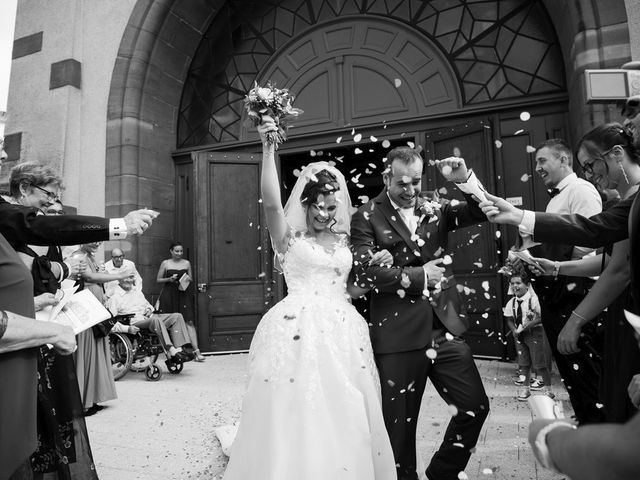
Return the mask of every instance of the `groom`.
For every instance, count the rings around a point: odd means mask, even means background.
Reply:
[[[439,449],[434,455],[425,473],[430,480],[456,480],[467,464],[489,410],[489,402],[469,347],[460,336],[467,329],[465,316],[461,312],[462,303],[451,271],[451,264],[440,258],[447,245],[449,231],[487,221],[471,194],[465,193],[467,202],[435,204],[420,197],[423,162],[418,150],[398,146],[387,154],[388,169],[383,173],[385,188],[377,197],[361,207],[352,218],[351,231],[354,254],[354,269],[359,286],[370,287],[370,334],[382,387],[382,407],[395,458],[399,480],[417,480],[416,453],[416,433],[417,419],[426,382],[430,378],[439,394],[450,406],[452,416]],[[478,185],[473,172],[468,171],[463,159],[453,157],[438,162],[438,167],[446,180],[458,182],[460,190],[471,192],[467,185]],[[372,253],[384,249],[389,250],[395,258],[392,267],[369,266],[368,261]]]

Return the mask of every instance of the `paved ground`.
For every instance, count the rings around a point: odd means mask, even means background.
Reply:
[[[132,372],[116,383],[119,399],[108,403],[103,411],[86,419],[96,465],[101,480],[220,480],[227,461],[213,432],[214,427],[238,421],[245,380],[246,354],[209,356],[204,363],[188,363],[180,375],[171,375],[163,368],[165,373],[159,382],[147,382],[142,373]],[[477,449],[465,471],[469,479],[557,480],[561,478],[542,469],[535,463],[527,442],[527,428],[532,417],[527,403],[515,401],[516,387],[513,383],[515,368],[514,364],[479,359],[478,365],[491,401],[491,413],[485,424]],[[447,407],[431,387],[426,392],[418,427],[419,449],[426,461],[437,448],[448,420]],[[555,390],[566,411],[570,411],[567,396],[555,376]]]

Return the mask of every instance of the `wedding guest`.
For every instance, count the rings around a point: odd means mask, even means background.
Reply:
[[[606,310],[605,333],[603,355],[603,369],[599,395],[607,422],[624,422],[636,413],[636,409],[627,396],[627,387],[634,375],[640,373],[640,351],[636,347],[631,326],[625,321],[623,310],[629,303],[629,239],[605,247],[606,254],[580,260],[556,262],[545,259],[536,259],[547,275],[600,276],[582,302],[576,306],[558,338],[558,348],[561,354],[570,354],[580,351],[579,340],[583,334],[584,326],[598,320],[600,312]],[[640,180],[640,151],[622,134],[618,126],[605,124],[593,128],[582,137],[577,158],[584,167],[586,177],[602,190],[615,189],[624,201],[636,194]]]
[[[76,371],[85,412],[85,416],[93,415],[104,408],[99,404],[117,398],[116,388],[111,365],[111,355],[107,336],[98,337],[93,329],[88,329],[78,335],[78,348],[75,354]],[[90,290],[99,301],[104,304],[104,283],[109,281],[122,279],[132,275],[127,271],[109,275],[97,262],[95,255],[102,242],[89,242],[81,245],[80,249],[71,256],[85,261],[87,269],[79,276],[84,288]]]
[[[190,279],[185,289],[181,280],[185,274],[193,280],[192,269],[189,260],[183,258],[184,248],[180,242],[175,242],[170,247],[171,258],[162,261],[158,271],[156,281],[162,285],[159,300],[160,312],[177,312],[182,314],[189,331],[189,341],[194,349],[195,361],[202,362],[206,359],[201,353],[199,348],[195,323],[195,317],[193,291]]]
[[[14,318],[20,321],[12,322],[16,328],[5,332],[4,339],[13,341],[10,351],[0,356],[0,376],[4,385],[0,392],[0,478],[21,479],[30,477],[33,473],[29,457],[37,448],[36,425],[36,404],[37,382],[36,377],[37,349],[33,347],[48,343],[57,345],[60,351],[69,353],[71,349],[64,346],[67,341],[60,341],[52,325],[43,326],[40,322],[24,320],[34,317],[33,282],[28,270],[6,240],[14,242],[47,245],[53,242],[62,245],[97,239],[122,239],[128,235],[141,234],[151,223],[158,213],[150,210],[139,210],[128,213],[124,218],[111,220],[97,217],[75,216],[56,217],[37,214],[37,209],[11,204],[0,197],[0,261],[3,267],[0,273],[0,304],[7,310],[23,316]],[[34,339],[27,341],[19,339],[31,335]],[[22,432],[17,437],[14,432]]]
[[[124,252],[119,248],[114,248],[111,252],[111,259],[104,264],[105,271],[111,274],[120,273],[126,271],[130,272],[134,278],[134,282],[132,288],[137,291],[142,291],[142,279],[136,267],[135,263],[125,258]],[[118,281],[105,282],[105,294],[106,298],[109,298],[118,285]]]
[[[430,378],[444,402],[457,408],[449,423],[442,442],[425,471],[428,480],[457,478],[467,465],[489,411],[489,402],[469,346],[462,337],[467,328],[464,306],[457,289],[450,262],[443,266],[442,252],[447,244],[449,231],[474,225],[487,220],[467,187],[480,188],[474,173],[468,170],[463,158],[453,157],[437,162],[438,169],[447,180],[456,182],[468,201],[433,204],[420,196],[423,174],[423,160],[419,150],[400,146],[387,153],[387,168],[383,174],[384,190],[376,197],[361,207],[353,216],[351,226],[352,242],[355,253],[354,269],[360,286],[373,287],[370,293],[370,336],[382,387],[382,404],[385,422],[393,446],[398,480],[417,480],[416,427],[424,390]],[[371,266],[366,263],[368,252],[388,249],[395,258],[392,267]]]
[[[271,480],[326,479],[354,480],[395,478],[395,465],[380,406],[379,383],[366,323],[348,299],[347,291],[360,295],[364,290],[358,289],[348,280],[352,259],[348,241],[351,202],[344,177],[337,169],[324,162],[313,163],[303,169],[283,210],[274,154],[275,147],[267,137],[278,129],[270,117],[264,115],[262,124],[258,127],[263,147],[261,178],[262,204],[273,245],[288,286],[288,294],[263,316],[252,340],[249,356],[249,374],[238,432],[232,447],[230,460],[224,475],[225,480],[267,479]],[[385,254],[380,252],[370,260],[376,262]]]
[[[184,362],[192,361],[192,357],[183,351],[182,347],[189,342],[189,333],[181,313],[168,313],[156,314],[153,307],[146,299],[141,291],[135,289],[135,278],[133,274],[119,280],[117,285],[107,303],[107,307],[113,315],[134,315],[130,322],[130,326],[141,328],[148,328],[156,334],[168,357],[175,357]],[[122,331],[124,326],[117,322],[111,331]],[[132,274],[133,270],[128,270],[128,274]]]
[[[517,267],[513,265],[509,282],[514,295],[507,303],[503,309],[505,318],[516,343],[517,361],[520,373],[524,376],[526,383],[520,388],[516,398],[521,401],[526,401],[530,395],[530,387],[529,380],[532,366],[542,378],[542,386],[540,390],[551,398],[555,397],[551,390],[551,377],[548,369],[544,341],[544,332],[542,328],[540,303],[535,292],[531,287],[529,275],[522,266]]]

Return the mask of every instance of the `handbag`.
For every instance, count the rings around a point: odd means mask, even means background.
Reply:
[[[92,326],[93,333],[95,338],[103,338],[107,336],[117,321],[117,319],[113,317],[104,321]]]

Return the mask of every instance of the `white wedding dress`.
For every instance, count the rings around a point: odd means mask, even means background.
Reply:
[[[289,294],[265,314],[257,328],[249,353],[249,376],[238,432],[231,448],[231,457],[223,480],[396,480],[396,469],[381,410],[379,379],[374,361],[366,322],[349,302],[345,288],[352,261],[352,256],[345,239],[337,243],[334,251],[328,252],[311,238],[297,232],[292,237],[287,252],[280,256]]]

